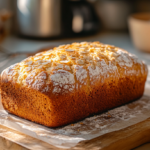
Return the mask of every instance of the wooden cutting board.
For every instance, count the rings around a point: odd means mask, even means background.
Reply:
[[[122,130],[117,131],[110,133],[104,135],[91,140],[81,142],[76,146],[70,149],[77,150],[75,149],[84,150],[110,150],[127,150],[132,149],[147,142],[150,142],[150,118],[144,121],[137,124],[131,126]],[[46,143],[31,137],[18,132],[8,128],[0,125],[0,150],[24,150],[28,149],[45,150],[57,150],[55,149],[62,150]]]

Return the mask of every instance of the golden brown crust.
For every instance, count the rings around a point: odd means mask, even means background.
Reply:
[[[38,69],[39,67],[36,60],[38,55],[27,59],[20,63],[10,67],[3,71],[1,78],[2,102],[5,109],[11,113],[26,119],[51,127],[57,127],[80,120],[90,115],[104,111],[132,101],[142,96],[147,75],[147,68],[145,64],[137,59],[136,57],[123,50],[96,42],[92,43],[86,43],[80,44],[79,42],[76,50],[74,44],[62,46],[54,49],[54,51],[50,52],[50,56],[45,52],[39,55],[52,58],[44,62],[46,66],[41,65],[43,69]],[[68,60],[70,56],[69,55],[65,56],[61,55],[65,62],[59,61],[60,57],[56,53],[60,47],[66,47],[65,51],[75,51],[76,55],[72,60]],[[82,45],[87,46],[86,51],[82,56],[81,52],[84,48],[82,46],[81,51],[77,48]],[[92,44],[97,46],[94,52],[89,51]],[[79,57],[86,57],[87,60],[79,58]],[[51,60],[53,64],[47,64]],[[86,61],[91,60],[90,63]],[[66,68],[66,62],[68,63],[67,66]]]

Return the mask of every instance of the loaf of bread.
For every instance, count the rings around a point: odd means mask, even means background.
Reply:
[[[96,114],[124,104],[140,98],[143,94],[146,79],[148,71],[147,66],[134,55],[124,50],[111,45],[105,45],[99,42],[84,42],[80,43],[74,43],[65,45],[61,45],[51,50],[39,53],[26,59],[21,62],[11,66],[3,71],[1,75],[1,87],[2,104],[7,111],[18,116],[32,121],[49,127],[57,127],[78,121],[90,115]]]

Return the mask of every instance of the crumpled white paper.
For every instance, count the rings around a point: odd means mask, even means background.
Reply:
[[[126,105],[110,110],[109,111],[95,116],[89,117],[80,122],[62,127],[60,128],[49,128],[32,122],[15,116],[7,113],[3,108],[2,104],[0,102],[0,124],[2,125],[21,132],[25,134],[43,141],[60,148],[69,148],[74,146],[79,142],[85,140],[89,140],[94,138],[105,134],[111,132],[126,128],[127,127],[145,120],[150,117],[150,95],[148,96],[150,89],[150,75],[149,75],[146,83],[144,96],[138,100],[135,101]]]

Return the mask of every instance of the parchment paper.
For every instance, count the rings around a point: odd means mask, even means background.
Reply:
[[[138,100],[135,101],[126,105],[110,110],[107,112],[95,116],[89,117],[80,122],[62,127],[60,128],[49,128],[29,121],[15,116],[7,113],[3,108],[2,104],[0,102],[0,124],[13,129],[21,132],[32,137],[39,139],[57,147],[64,148],[69,148],[74,146],[79,142],[83,140],[89,140],[93,138],[97,137],[110,132],[119,130],[140,122],[150,117],[150,94],[149,96],[150,90],[150,75],[149,75],[146,83],[144,96]]]

